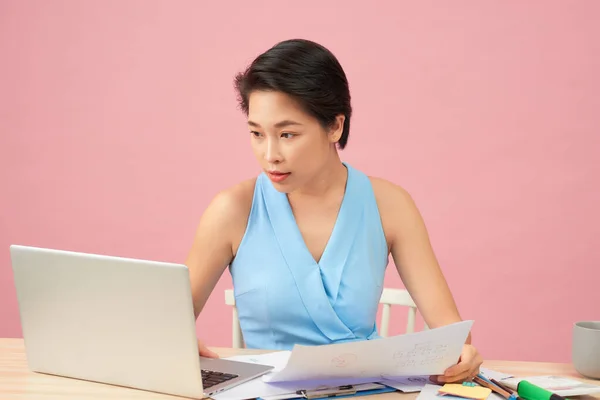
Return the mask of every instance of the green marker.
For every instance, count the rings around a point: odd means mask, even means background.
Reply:
[[[524,380],[521,380],[517,387],[517,392],[520,397],[526,400],[567,400],[567,399],[559,395],[553,393],[545,389]]]

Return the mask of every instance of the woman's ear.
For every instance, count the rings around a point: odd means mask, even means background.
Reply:
[[[345,117],[343,114],[337,115],[335,120],[331,126],[328,136],[331,143],[337,143],[340,139],[342,135],[344,127]]]

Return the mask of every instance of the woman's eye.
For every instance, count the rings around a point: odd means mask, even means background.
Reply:
[[[292,138],[295,135],[291,133],[282,133],[282,135],[281,136],[288,139]]]
[[[260,133],[255,131],[251,131],[252,136],[256,137],[260,137],[261,135]]]

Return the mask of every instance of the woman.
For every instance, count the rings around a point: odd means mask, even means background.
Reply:
[[[247,116],[252,149],[263,171],[258,177],[240,183],[219,193],[211,202],[201,219],[193,245],[186,263],[190,272],[195,313],[197,317],[225,268],[230,267],[243,336],[247,347],[270,349],[290,349],[295,344],[315,345],[378,338],[375,321],[388,259],[391,254],[401,278],[429,327],[437,327],[462,320],[432,250],[422,218],[408,193],[400,187],[383,179],[370,177],[341,161],[338,153],[348,142],[352,109],[348,83],[344,72],[334,55],[321,45],[307,40],[288,40],[278,44],[255,59],[245,72],[238,75],[235,81],[241,107]],[[468,379],[478,373],[482,359],[470,342],[470,335],[459,362],[437,379],[442,383]],[[203,343],[199,342],[201,356],[217,357]]]

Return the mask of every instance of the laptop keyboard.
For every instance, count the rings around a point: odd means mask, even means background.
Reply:
[[[232,374],[228,374],[220,372],[212,371],[203,369],[201,372],[203,384],[203,388],[209,388],[216,385],[238,377],[238,375]]]

